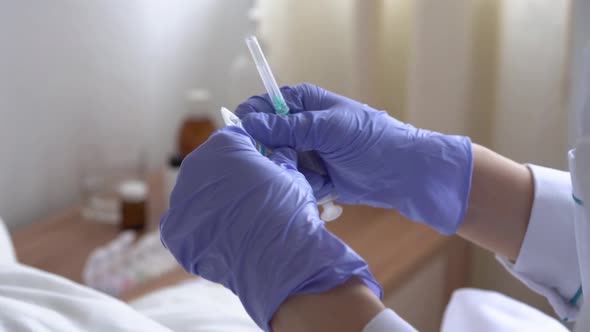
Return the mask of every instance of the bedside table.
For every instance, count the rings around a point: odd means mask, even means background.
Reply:
[[[451,291],[466,284],[468,267],[468,258],[465,242],[455,237],[443,237],[424,225],[411,222],[406,220],[394,211],[360,206],[344,206],[344,213],[337,221],[328,224],[328,229],[338,236],[362,256],[368,262],[372,272],[383,287],[386,294],[390,294],[406,281],[418,270],[435,257],[447,252],[447,266],[452,266],[445,275],[445,296],[449,296]],[[15,231],[12,236],[18,260],[22,263],[63,276],[77,282],[82,283],[82,271],[87,258],[92,250],[113,240],[119,234],[119,227],[83,219],[80,212],[81,206],[74,206],[55,215],[38,221],[29,226]],[[179,267],[157,279],[146,282],[122,296],[122,300],[131,300],[159,288],[172,285],[181,281],[194,278]],[[148,229],[155,229],[164,210],[166,200],[163,196],[163,175],[159,172],[149,179],[150,192]]]

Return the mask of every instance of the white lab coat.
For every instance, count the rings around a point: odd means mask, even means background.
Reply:
[[[589,290],[583,294],[583,297],[585,305],[577,325],[577,331],[590,331],[590,224],[590,108],[590,70],[590,49],[586,53],[587,62],[584,71],[584,81],[582,84],[583,101],[579,104],[580,109],[576,115],[581,124],[581,131],[574,150],[570,151],[569,155],[570,165],[573,187],[573,197],[576,201],[575,214],[575,228],[577,251],[578,258],[581,275],[581,289]]]

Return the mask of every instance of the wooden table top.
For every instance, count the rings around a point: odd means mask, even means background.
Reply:
[[[355,250],[368,262],[372,272],[383,287],[386,293],[392,291],[423,264],[444,248],[451,238],[441,236],[426,226],[408,221],[394,211],[360,206],[345,206],[343,215],[336,221],[328,224],[328,228]],[[22,263],[60,275],[77,282],[82,282],[82,270],[88,256],[93,249],[108,243],[119,234],[119,226],[84,220],[81,215],[79,206],[74,206],[54,216],[42,220],[22,229],[15,231],[12,235],[18,259]],[[122,299],[132,299],[152,290],[191,278],[181,267],[124,295]],[[150,198],[150,228],[155,228],[164,209],[164,200],[161,194],[162,180],[160,175],[149,181],[152,195],[157,196]]]

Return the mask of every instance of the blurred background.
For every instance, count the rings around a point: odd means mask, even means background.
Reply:
[[[562,169],[566,166],[566,153],[570,139],[568,117],[569,43],[571,6],[569,1],[539,0],[373,0],[325,0],[321,2],[309,0],[176,0],[85,1],[67,0],[48,2],[21,0],[0,2],[0,214],[11,230],[22,230],[39,220],[83,201],[105,183],[104,177],[122,173],[144,174],[175,163],[192,138],[187,132],[201,131],[205,137],[220,122],[215,113],[222,106],[232,108],[252,94],[263,92],[243,40],[249,33],[258,35],[280,86],[308,81],[383,109],[398,118],[429,129],[471,136],[473,140],[520,162],[529,162]],[[468,280],[469,286],[498,290],[551,313],[545,301],[514,281],[496,262],[493,255],[471,247]],[[428,321],[440,316],[440,308],[417,313],[411,309],[424,299],[403,300],[401,294],[392,305],[412,321]],[[421,285],[436,285],[437,272],[424,274]]]

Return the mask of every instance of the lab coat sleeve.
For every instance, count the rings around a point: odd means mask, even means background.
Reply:
[[[574,229],[574,202],[572,198],[572,187],[569,173],[533,165],[528,165],[534,177],[534,199],[529,223],[518,258],[514,263],[503,257],[497,257],[500,262],[508,271],[534,291],[546,297],[558,315],[564,320],[575,320],[582,302],[581,277],[578,262]]]
[[[400,317],[391,309],[384,309],[368,323],[365,327],[362,332],[415,332],[418,330],[415,329]]]

